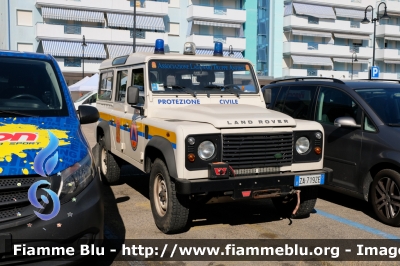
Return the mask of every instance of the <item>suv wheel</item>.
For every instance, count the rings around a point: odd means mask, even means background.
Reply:
[[[272,198],[272,201],[276,209],[281,213],[283,217],[300,218],[307,218],[313,210],[315,206],[317,200],[318,190],[318,186],[309,186],[311,187],[306,187],[299,189],[301,190],[300,195],[300,204],[298,209],[295,215],[292,215],[292,213],[295,208],[297,204],[297,195],[295,194],[285,197]]]
[[[386,169],[378,172],[375,177],[371,185],[371,201],[372,207],[379,220],[386,224],[393,226],[400,226],[400,174],[394,170]]]
[[[100,163],[99,161],[100,170],[102,177],[102,181],[103,179],[105,183],[110,184],[114,183],[118,181],[120,177],[121,163],[119,159],[109,151],[106,149],[105,144],[103,138],[99,140],[99,157]]]
[[[185,227],[188,220],[189,210],[188,206],[189,200],[188,196],[185,200],[185,196],[177,195],[175,189],[175,184],[172,182],[165,164],[161,159],[156,159],[152,167],[150,175],[149,193],[151,206],[152,211],[156,226],[164,233],[174,233],[182,231]]]

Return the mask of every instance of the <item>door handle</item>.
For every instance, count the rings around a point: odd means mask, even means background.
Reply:
[[[125,127],[128,127],[130,125],[126,123],[122,125]]]
[[[110,120],[113,124],[115,120],[113,118]]]

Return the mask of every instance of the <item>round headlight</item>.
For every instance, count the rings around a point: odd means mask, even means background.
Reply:
[[[203,141],[198,147],[198,154],[201,159],[205,160],[209,159],[213,156],[215,152],[215,148],[214,144],[210,141]]]
[[[296,146],[296,150],[299,154],[303,154],[307,152],[308,151],[310,147],[310,143],[308,139],[305,137],[301,137],[297,139],[295,146]]]

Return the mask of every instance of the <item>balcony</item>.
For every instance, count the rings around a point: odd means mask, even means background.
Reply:
[[[192,5],[187,7],[187,19],[188,21],[192,20],[213,21],[232,23],[239,24],[246,22],[246,10],[233,9],[221,7],[202,6],[198,5]]]
[[[327,70],[305,69],[296,69],[284,68],[283,71],[283,76],[286,77],[307,77],[305,76],[312,77],[324,77],[342,79],[351,79],[351,71],[343,71]],[[368,72],[358,72],[357,77],[354,75],[353,79],[364,79],[368,78]]]
[[[331,2],[329,3],[333,3],[329,5],[336,5],[334,4],[340,5],[340,7],[346,8],[350,8],[365,9],[365,7],[369,5],[373,5],[375,9],[375,6],[376,0],[345,0],[341,1]],[[312,3],[314,5],[320,5],[325,6],[327,5],[327,1],[325,0],[313,0]],[[298,2],[309,3],[312,1],[306,0],[298,0],[300,1],[295,1]]]
[[[40,8],[42,6],[62,8],[87,10],[108,12],[113,13],[133,13],[133,8],[131,5],[131,1],[122,0],[118,1],[102,0],[84,0],[76,1],[54,0],[36,0],[36,7]],[[159,2],[146,0],[142,6],[141,5],[140,1],[136,1],[136,11],[138,15],[164,16],[168,15],[168,2]]]
[[[132,36],[130,30],[119,30],[107,28],[80,27],[80,31],[76,28],[70,29],[66,32],[65,29],[68,29],[68,25],[58,25],[37,23],[36,28],[36,39],[71,41],[82,42],[82,35],[85,35],[86,42],[102,43],[125,44],[132,44]],[[163,39],[166,45],[168,42],[167,33],[151,32],[147,32],[137,31],[137,45],[153,45],[157,39]]]
[[[362,59],[363,58],[368,59],[372,57],[372,48],[368,47],[363,47],[343,46],[328,44],[309,43],[293,42],[283,42],[283,54],[287,54],[306,55],[312,56],[335,57],[340,57],[338,58],[344,57],[349,58],[354,51],[356,51],[358,58]]]
[[[384,60],[395,61],[400,61],[400,50],[398,49],[376,49],[376,60],[380,61]]]
[[[337,32],[337,33],[341,32],[349,34],[369,35],[373,34],[373,24],[371,23],[367,24],[363,24],[349,21],[335,20],[324,20],[320,19],[317,24],[313,23],[309,23],[309,19],[306,17],[299,17],[293,15],[284,17],[284,28],[291,28],[307,30],[313,30],[329,32]]]
[[[400,26],[396,25],[377,25],[376,32],[377,37],[391,36],[400,38]]]
[[[235,37],[219,36],[197,35],[192,35],[186,38],[187,43],[188,42],[193,42],[195,43],[197,48],[204,49],[214,49],[214,42],[222,40],[224,50],[228,50],[230,45],[232,45],[234,51],[242,51],[246,49],[246,39],[244,38]]]
[[[61,69],[62,72],[75,73],[82,73],[82,61],[80,61],[75,67],[71,62],[70,60],[64,60],[64,58],[56,58],[56,60]],[[85,73],[95,73],[99,72],[99,68],[102,61],[103,60],[87,60],[87,58],[84,62]]]

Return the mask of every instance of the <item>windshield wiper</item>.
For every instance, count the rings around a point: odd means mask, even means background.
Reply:
[[[192,96],[196,98],[197,94],[196,92],[189,88],[184,87],[176,85],[173,85],[169,86],[164,86],[165,88],[170,87],[174,88],[179,89],[187,93],[187,94],[191,94]]]
[[[28,117],[37,117],[39,116],[32,115],[30,114],[17,112],[4,110],[0,110],[0,113],[9,114],[18,115]]]
[[[228,85],[221,86],[217,85],[209,85],[204,87],[207,88],[217,88],[222,90],[220,91],[227,91],[231,93],[231,94],[235,94],[239,99],[240,97],[241,91],[239,87],[236,85],[232,84],[228,84]],[[237,87],[237,89],[233,89],[236,87]]]
[[[400,127],[400,124],[398,123],[389,123],[386,125],[390,126],[395,127]]]

